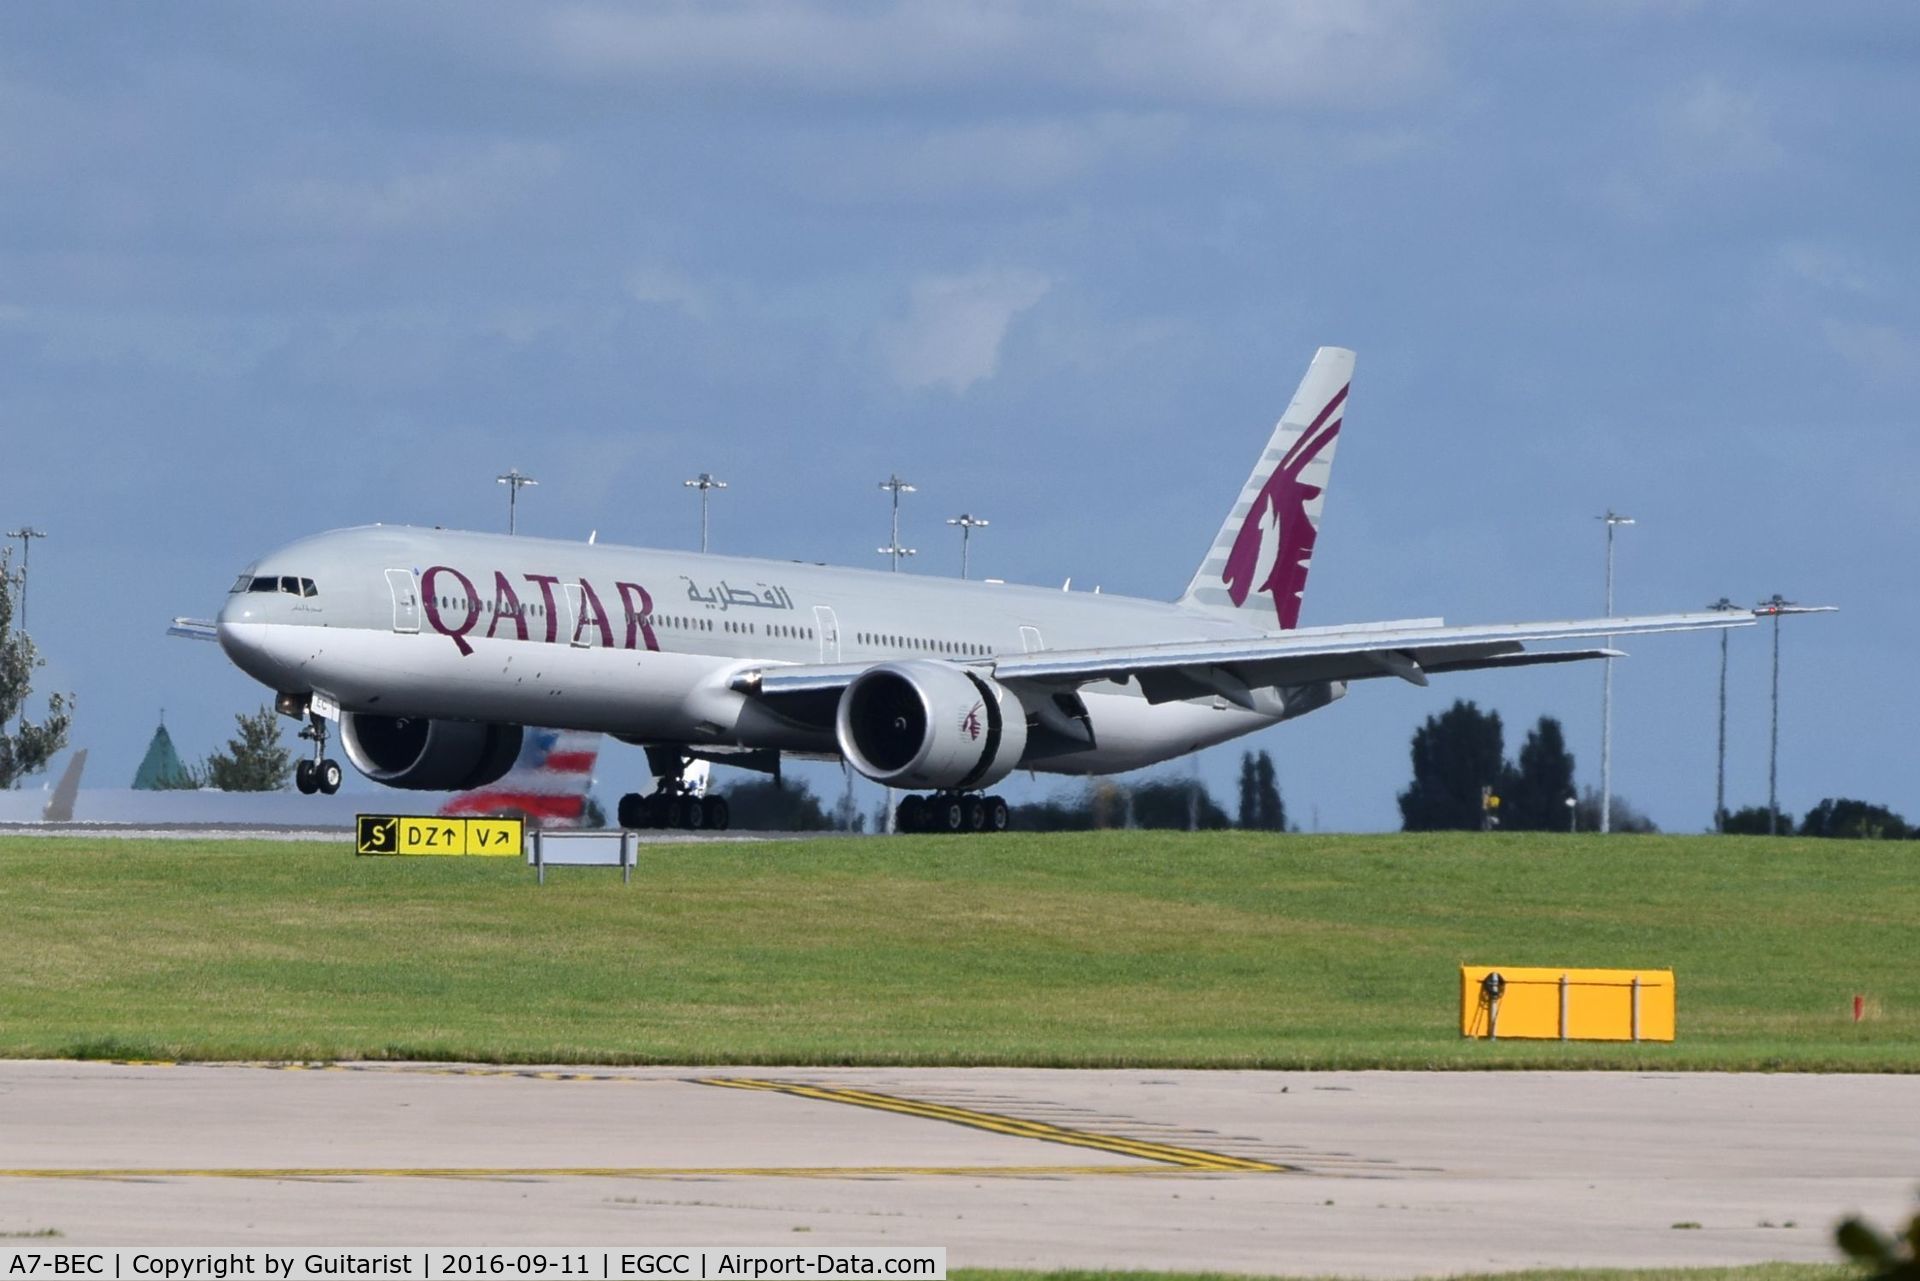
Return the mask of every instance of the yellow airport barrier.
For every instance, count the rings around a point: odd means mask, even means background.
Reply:
[[[1503,967],[1463,965],[1460,969],[1461,1035],[1472,1038],[1649,1041],[1675,1040],[1676,992],[1672,970],[1566,969],[1543,967]]]
[[[356,828],[356,855],[413,856],[520,856],[523,851],[524,821],[517,818],[453,818],[430,816],[358,814]]]

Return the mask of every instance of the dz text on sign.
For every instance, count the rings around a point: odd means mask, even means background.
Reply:
[[[489,856],[519,857],[522,852],[524,821],[517,818],[447,818],[430,816],[370,815],[357,815],[356,853],[360,855]]]

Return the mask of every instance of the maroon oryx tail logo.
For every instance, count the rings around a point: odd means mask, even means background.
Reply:
[[[964,715],[960,723],[961,730],[972,740],[977,741],[980,737],[983,731],[981,720],[981,714],[983,710],[983,702],[976,701],[972,709]]]
[[[1247,513],[1221,575],[1235,606],[1242,606],[1253,591],[1271,593],[1280,629],[1289,630],[1296,626],[1309,562],[1317,532],[1304,507],[1323,491],[1300,480],[1301,471],[1330,445],[1340,430],[1339,411],[1349,388],[1342,387],[1278,464]],[[1255,583],[1268,521],[1276,526],[1278,547],[1265,581]]]

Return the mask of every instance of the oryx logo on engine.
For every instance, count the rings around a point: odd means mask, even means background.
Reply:
[[[981,736],[983,729],[981,719],[984,704],[977,700],[970,711],[966,713],[960,723],[961,730],[968,735],[969,739],[977,741]]]

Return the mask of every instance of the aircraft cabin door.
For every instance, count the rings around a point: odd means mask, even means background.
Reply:
[[[837,620],[833,610],[826,606],[815,606],[813,610],[819,644],[820,659],[824,663],[835,663],[840,661],[840,639]]]
[[[581,585],[577,582],[563,585],[567,604],[570,642],[574,647],[587,647],[594,629],[590,620],[583,615],[583,597]]]
[[[1045,648],[1040,632],[1036,627],[1024,625],[1019,628],[1024,653],[1035,653]]]
[[[398,633],[417,633],[420,629],[420,600],[416,578],[410,570],[389,568],[385,572],[393,604],[393,630]]]

